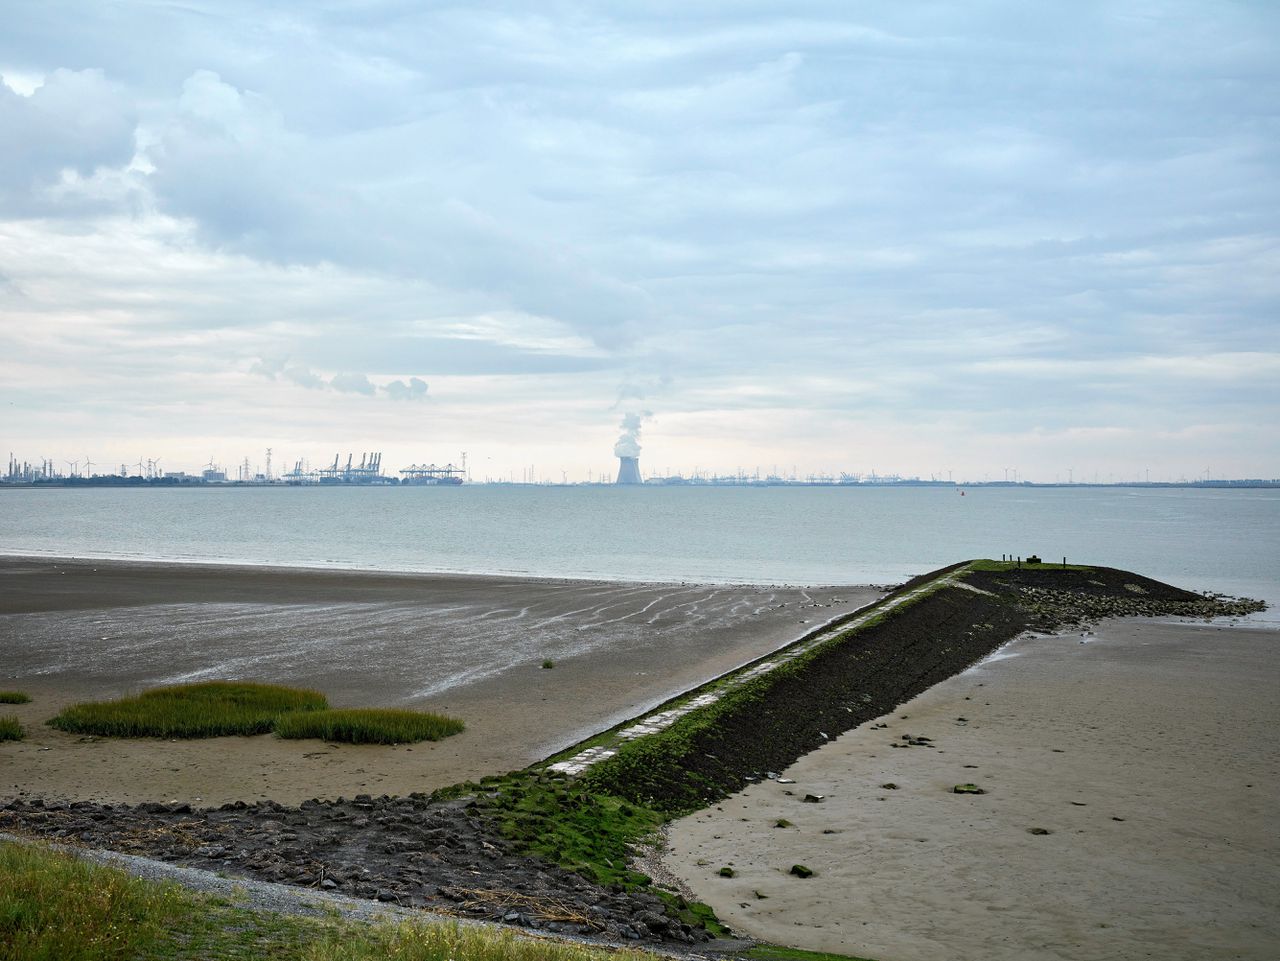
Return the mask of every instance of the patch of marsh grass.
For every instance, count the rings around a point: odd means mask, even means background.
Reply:
[[[400,709],[332,709],[293,713],[281,716],[274,725],[277,736],[290,739],[311,738],[358,744],[399,744],[441,739],[460,732],[465,726],[462,721],[439,714]]]
[[[0,691],[0,704],[25,704],[31,702],[31,697],[24,692],[16,691]]]
[[[0,715],[0,742],[7,741],[15,741],[23,739],[25,732],[17,717],[13,715]]]
[[[155,737],[198,738],[232,735],[254,735],[270,732],[281,715],[316,711],[328,707],[325,697],[317,691],[245,682],[214,681],[157,688],[135,696],[112,701],[75,704],[47,723],[66,732],[121,737]]]

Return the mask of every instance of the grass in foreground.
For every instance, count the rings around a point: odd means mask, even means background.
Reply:
[[[0,961],[193,961],[197,959],[273,959],[277,961],[374,961],[393,957],[405,961],[656,961],[656,956],[638,951],[614,952],[548,940],[533,940],[509,931],[494,931],[445,923],[366,924],[255,913],[219,898],[195,894],[173,885],[139,881],[116,869],[86,864],[68,855],[33,846],[0,844]]]
[[[83,703],[71,706],[48,722],[51,726],[67,732],[122,737],[163,737],[196,738],[232,735],[254,735],[270,732],[281,715],[325,709],[328,705],[325,697],[316,691],[244,682],[214,681],[152,689],[136,696],[112,701]]]
[[[31,702],[31,697],[24,692],[16,691],[0,691],[0,704],[25,704]]]
[[[21,740],[25,734],[24,730],[17,717],[12,715],[0,715],[0,742]]]
[[[5,843],[0,846],[0,961],[69,961],[145,957],[160,947],[166,929],[181,922],[187,910],[175,890],[156,887],[37,848]]]
[[[463,731],[465,725],[462,721],[439,714],[397,709],[329,709],[285,714],[276,721],[275,732],[281,739],[312,738],[360,744],[399,744],[441,739]]]

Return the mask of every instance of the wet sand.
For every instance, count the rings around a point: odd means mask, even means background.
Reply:
[[[0,794],[111,801],[176,800],[206,804],[266,798],[285,803],[366,793],[409,794],[524,766],[792,640],[820,623],[874,600],[881,593],[869,588],[791,588],[620,583],[92,561],[0,558],[0,689],[23,689],[35,698],[25,706],[0,705],[0,714],[17,714],[30,733],[26,741],[0,744]],[[280,741],[268,736],[187,741],[89,739],[57,732],[42,724],[68,703],[127,695],[158,684],[221,678],[249,679],[319,688],[335,706],[409,706],[449,713],[466,721],[468,730],[443,742],[391,748]]]
[[[1280,711],[1280,631],[1127,620],[1107,622],[1093,635],[1017,640],[992,659],[927,691],[892,714],[850,732],[781,773],[797,783],[764,782],[672,826],[668,866],[738,931],[779,943],[891,961],[1159,958],[1280,958],[1280,757],[1275,740]],[[970,781],[986,790],[980,797],[950,794],[952,786]],[[905,735],[930,737],[934,746],[890,747]],[[793,863],[815,870],[808,880],[788,875]],[[803,803],[805,794],[826,795],[821,803]],[[717,876],[723,866],[732,866],[735,878]]]

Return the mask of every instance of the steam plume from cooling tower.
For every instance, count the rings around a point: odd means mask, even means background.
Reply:
[[[630,412],[624,415],[621,425],[622,432],[615,445],[615,454],[620,460],[617,484],[637,484],[642,483],[638,465],[638,458],[640,451],[639,436],[643,418],[650,416],[650,412],[643,411],[639,413]]]
[[[624,415],[621,425],[622,432],[615,445],[615,456],[637,458],[640,453],[639,435],[643,419],[651,415],[647,410],[639,413],[630,412]]]

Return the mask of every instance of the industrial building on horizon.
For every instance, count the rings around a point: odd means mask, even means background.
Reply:
[[[619,468],[616,483],[621,485],[630,484],[643,484],[638,463],[638,457],[632,456],[619,456]]]

